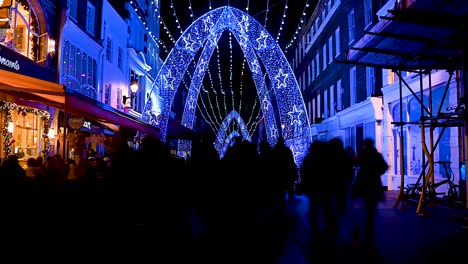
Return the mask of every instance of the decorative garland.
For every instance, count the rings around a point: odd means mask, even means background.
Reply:
[[[12,122],[12,110],[18,110],[18,112],[28,113],[32,113],[36,115],[40,115],[43,122],[43,131],[42,138],[43,136],[44,145],[42,153],[45,158],[48,154],[50,147],[48,134],[50,126],[50,113],[46,111],[28,107],[20,106],[12,102],[0,101],[0,111],[5,110],[6,115],[5,115],[2,132],[1,132],[4,138],[5,153],[5,157],[11,156],[12,152],[12,146],[15,141],[12,133],[8,132],[8,128],[9,122]]]

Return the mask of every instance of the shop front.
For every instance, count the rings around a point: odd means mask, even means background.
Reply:
[[[25,166],[27,158],[36,158],[40,156],[50,155],[52,150],[50,146],[50,136],[55,133],[50,127],[59,108],[63,108],[65,101],[64,97],[65,93],[63,86],[54,82],[55,74],[53,70],[36,63],[12,50],[0,45],[0,156],[2,159],[14,154],[18,156],[21,165]]]

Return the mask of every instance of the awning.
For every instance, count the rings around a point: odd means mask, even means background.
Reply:
[[[0,91],[4,93],[9,94],[27,101],[32,101],[41,103],[61,109],[63,109],[65,104],[65,90],[63,85],[48,81],[43,80],[28,76],[4,70],[0,70]]]
[[[14,96],[23,100],[48,105],[64,111],[71,114],[83,116],[101,123],[106,126],[116,131],[123,127],[129,130],[159,137],[161,133],[159,129],[123,112],[117,110],[103,103],[93,99],[60,84],[4,70],[0,70],[0,92]]]
[[[112,125],[116,126],[123,127],[129,130],[138,131],[144,134],[151,135],[160,138],[160,129],[135,118],[127,114],[113,108],[108,105],[88,97],[71,89],[66,88],[65,105],[65,112],[76,115],[85,117],[103,123],[107,124],[106,126]]]

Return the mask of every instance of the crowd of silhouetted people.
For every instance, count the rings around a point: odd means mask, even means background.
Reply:
[[[327,141],[313,141],[301,165],[296,164],[293,153],[281,137],[273,146],[264,140],[259,144],[237,139],[221,158],[211,142],[203,138],[193,141],[190,157],[184,159],[172,154],[169,145],[154,137],[145,137],[137,151],[129,148],[125,140],[117,141],[118,147],[104,158],[97,155],[87,155],[80,159],[74,160],[57,155],[27,159],[27,169],[20,167],[17,156],[11,155],[2,162],[0,168],[0,188],[10,202],[12,218],[16,231],[26,237],[34,233],[36,243],[37,235],[48,236],[52,234],[65,241],[72,237],[83,239],[90,238],[90,244],[109,243],[133,249],[137,256],[155,256],[151,252],[157,252],[160,256],[171,255],[175,263],[189,256],[177,253],[186,250],[192,259],[214,261],[217,253],[242,259],[246,256],[260,263],[270,263],[281,254],[281,249],[290,235],[287,230],[293,222],[288,215],[288,203],[295,203],[297,197],[304,195],[309,201],[307,225],[312,238],[310,247],[317,247],[323,254],[313,259],[318,263],[328,257],[340,235],[340,218],[348,213],[350,199],[362,199],[367,209],[365,230],[355,232],[363,235],[363,240],[372,242],[372,218],[383,190],[380,181],[380,176],[387,168],[376,168],[378,153],[371,140],[365,140],[365,148],[356,154],[339,139]],[[359,189],[353,187],[358,180],[357,174],[360,179]]]

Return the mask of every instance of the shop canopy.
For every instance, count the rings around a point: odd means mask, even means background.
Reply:
[[[120,130],[120,128],[124,128],[128,130],[138,131],[144,134],[160,137],[160,131],[158,128],[148,124],[132,116],[115,109],[103,103],[93,99],[60,84],[4,70],[0,70],[0,92],[14,96],[28,102],[43,104],[57,108],[74,115],[82,116],[89,119],[94,120],[116,131]]]

